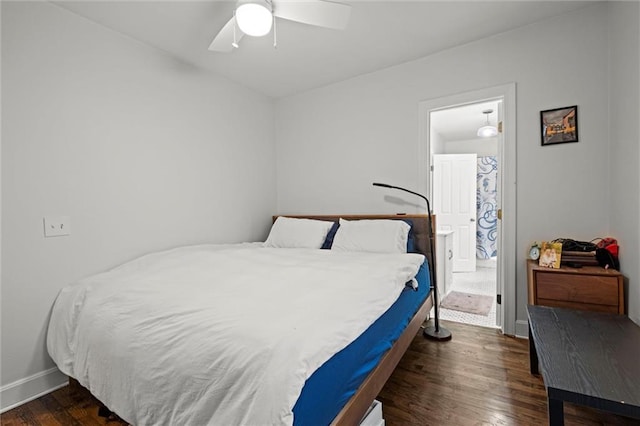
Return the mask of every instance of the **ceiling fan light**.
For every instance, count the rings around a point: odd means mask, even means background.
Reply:
[[[267,6],[266,2],[257,1],[255,2],[244,3],[237,7],[235,15],[237,23],[241,31],[247,35],[259,37],[268,34],[271,30],[273,19],[272,12]]]
[[[478,137],[482,137],[484,138],[497,136],[498,132],[497,128],[494,126],[488,125],[482,127],[478,129],[477,134]]]

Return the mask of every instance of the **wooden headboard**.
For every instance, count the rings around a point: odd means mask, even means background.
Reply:
[[[415,246],[417,251],[429,258],[430,248],[428,237],[428,222],[426,214],[411,214],[397,215],[282,215],[272,216],[274,222],[278,216],[282,216],[294,218],[301,218],[323,220],[337,222],[341,218],[348,220],[377,219],[407,219],[413,222],[413,228]],[[432,215],[432,226],[433,234],[435,237],[435,216]],[[436,246],[436,242],[434,239],[433,244],[434,250]],[[435,254],[433,258],[435,259]]]

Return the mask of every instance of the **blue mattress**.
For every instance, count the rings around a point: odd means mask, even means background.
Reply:
[[[294,425],[329,425],[369,374],[377,365],[385,353],[389,350],[405,329],[412,318],[429,294],[429,272],[426,262],[420,268],[416,277],[419,284],[417,292],[407,286],[393,305],[361,335],[348,346],[336,354],[324,364],[307,380],[299,398],[293,409],[294,417]]]

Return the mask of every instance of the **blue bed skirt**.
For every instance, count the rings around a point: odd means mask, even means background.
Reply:
[[[293,409],[295,426],[311,425],[329,425],[369,374],[377,365],[383,356],[392,346],[408,325],[410,321],[429,294],[429,272],[426,262],[421,266],[416,277],[419,284],[417,292],[407,286],[403,291],[395,303],[375,322],[367,330],[348,346],[336,354],[324,364],[307,380],[299,398]]]

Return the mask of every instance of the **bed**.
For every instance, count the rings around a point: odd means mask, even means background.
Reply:
[[[290,216],[286,218],[327,222],[335,233],[335,222],[345,221],[331,251],[269,245],[277,219],[266,245],[257,244],[196,246],[155,253],[63,288],[55,302],[47,338],[49,352],[61,371],[87,389],[111,410],[132,424],[358,424],[398,362],[430,310],[429,275],[424,256],[428,254],[427,221],[424,215],[383,216]],[[349,225],[393,218],[410,224],[409,239],[404,242],[409,250],[419,254],[368,254],[339,250]],[[212,285],[220,277],[229,277]]]

